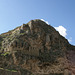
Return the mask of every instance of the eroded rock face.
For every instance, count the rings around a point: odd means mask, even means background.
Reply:
[[[8,32],[1,35],[0,36],[0,52],[1,52],[0,56],[1,62],[0,67],[11,69],[15,69],[14,68],[18,71],[19,71],[21,75],[22,75],[22,70],[26,70],[28,71],[27,73],[31,74],[31,73],[35,75],[38,74],[38,75],[43,74],[41,75],[48,74],[46,75],[53,74],[59,74],[57,75],[62,74],[60,75],[66,74],[64,75],[69,74],[68,65],[69,67],[67,56],[66,54],[68,50],[72,48],[73,52],[75,48],[75,47],[73,47],[68,43],[67,39],[66,39],[59,34],[52,26],[48,25],[44,22],[38,19],[34,20],[32,20],[28,23],[16,28],[16,29],[13,30]]]

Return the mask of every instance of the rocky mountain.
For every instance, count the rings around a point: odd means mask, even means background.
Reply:
[[[74,46],[70,44],[69,43],[66,38],[65,38],[59,34],[59,32],[55,30],[52,26],[45,23],[45,22],[38,19],[34,20],[32,20],[26,24],[22,24],[24,25],[18,27],[13,30],[9,31],[6,33],[4,33],[0,35],[0,73],[1,75],[5,75],[6,72],[6,75],[75,75],[75,46]]]

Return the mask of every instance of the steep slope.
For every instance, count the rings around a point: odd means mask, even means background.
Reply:
[[[19,73],[21,74],[19,75],[32,75],[30,74],[38,75],[36,74],[41,75],[39,74],[45,75],[43,74],[50,75],[64,75],[62,74],[66,75],[70,75],[68,74],[71,73],[69,69],[72,68],[68,66],[70,66],[69,61],[71,61],[73,62],[74,58],[73,56],[73,59],[73,60],[70,59],[71,56],[75,52],[75,47],[69,44],[67,40],[68,39],[66,39],[57,32],[52,26],[48,25],[44,22],[38,19],[34,20],[31,20],[29,23],[25,24],[21,25],[23,26],[17,27],[17,28],[6,33],[0,35],[0,67],[6,69],[15,70]],[[70,53],[71,52],[73,53]]]

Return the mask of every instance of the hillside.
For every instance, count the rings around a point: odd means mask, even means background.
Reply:
[[[24,24],[19,27],[15,28],[15,29],[10,31],[6,33],[1,34],[0,37],[0,64],[1,70],[0,68],[0,73],[2,73],[2,75],[4,75],[3,71],[4,72],[8,74],[5,75],[15,75],[11,73],[17,72],[14,74],[17,75],[75,75],[75,58],[74,60],[75,56],[75,46],[70,45],[66,38],[65,38],[59,34],[59,32],[55,30],[52,26],[45,23],[45,22],[38,19],[35,20],[32,20],[26,24]],[[9,70],[9,74],[8,72]]]

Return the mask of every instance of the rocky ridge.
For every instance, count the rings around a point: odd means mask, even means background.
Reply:
[[[74,56],[75,58],[74,52],[75,54],[75,46],[70,45],[68,41],[64,37],[60,35],[58,31],[55,30],[52,26],[45,23],[45,22],[38,19],[34,20],[32,20],[26,24],[22,24],[24,25],[18,27],[13,30],[10,31],[6,33],[1,34],[0,37],[0,67],[6,72],[5,70],[7,69],[11,71],[14,70],[17,72],[16,75],[18,74],[19,75],[45,75],[43,74],[48,75],[67,75],[71,74],[71,75],[75,74],[74,71],[75,71],[74,67],[75,65]],[[73,60],[72,58],[73,56]],[[10,75],[12,75],[11,73]]]

